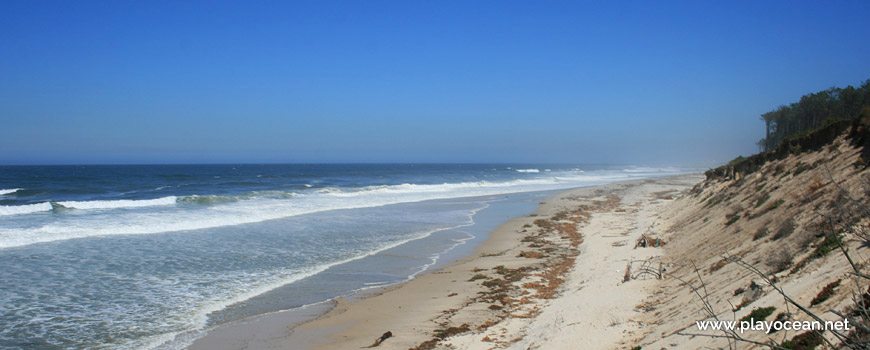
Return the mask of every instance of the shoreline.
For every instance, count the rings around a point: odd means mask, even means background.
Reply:
[[[388,330],[393,336],[378,346],[387,349],[435,348],[440,344],[449,344],[459,348],[478,348],[481,341],[507,346],[523,342],[521,335],[538,316],[546,313],[548,306],[563,300],[558,295],[570,281],[581,262],[575,260],[588,244],[582,244],[587,226],[599,216],[622,209],[619,203],[628,194],[636,195],[640,187],[678,187],[686,189],[701,179],[693,174],[619,182],[597,186],[574,188],[558,192],[540,203],[533,214],[511,219],[491,232],[486,240],[474,249],[472,254],[403,282],[354,294],[349,300],[340,297],[331,302],[328,311],[312,320],[300,322],[295,313],[304,313],[309,310],[293,310],[281,311],[217,327],[208,331],[205,336],[195,340],[187,349],[263,349],[276,347],[313,349],[367,347]],[[569,224],[570,230],[557,229],[548,233],[538,225],[560,214],[563,224]],[[485,335],[488,330],[503,327],[502,337]],[[668,184],[675,181],[681,185]]]
[[[383,256],[401,257],[406,256],[426,257],[432,261],[415,267],[404,272],[411,272],[405,280],[379,283],[367,283],[356,288],[323,300],[288,309],[272,311],[212,326],[205,329],[185,332],[157,345],[154,349],[176,349],[196,347],[206,349],[218,348],[233,349],[243,346],[229,346],[221,342],[210,342],[205,347],[198,344],[205,337],[212,337],[215,332],[228,332],[233,334],[227,337],[233,339],[240,337],[239,333],[263,333],[258,329],[247,329],[248,324],[257,324],[260,318],[275,317],[285,324],[285,328],[307,322],[324,315],[339,302],[354,301],[395,288],[409,281],[445,267],[472,254],[488,238],[489,234],[510,218],[527,215],[535,210],[539,202],[565,190],[543,190],[535,191],[444,199],[438,199],[425,201],[436,205],[441,202],[466,202],[483,203],[484,207],[471,210],[471,224],[464,224],[454,227],[442,228],[424,236],[331,267],[347,271],[347,264],[371,264],[370,259],[378,259]],[[444,244],[449,241],[449,247],[432,255],[421,254],[421,247],[426,246],[425,251],[434,252],[432,248]],[[287,333],[282,329],[277,329],[264,336],[269,337]],[[350,266],[351,270],[358,271],[358,267]],[[292,287],[292,285],[285,285],[280,288]]]

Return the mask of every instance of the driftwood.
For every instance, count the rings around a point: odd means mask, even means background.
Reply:
[[[650,247],[660,247],[664,245],[665,241],[659,238],[652,237],[645,235],[647,234],[642,234],[640,238],[636,241],[635,249],[639,247],[643,248]]]
[[[659,257],[652,257],[645,260],[636,260],[630,261],[627,267],[623,282],[627,282],[631,280],[653,278],[658,279],[662,279],[664,274],[666,271]],[[640,263],[640,267],[633,272],[632,265],[636,263]]]
[[[394,335],[390,332],[392,331],[387,331],[381,336],[377,339],[376,339],[374,343],[366,348],[371,348],[379,346],[382,342]]]

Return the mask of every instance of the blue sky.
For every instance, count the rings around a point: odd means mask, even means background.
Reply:
[[[866,25],[870,2],[742,2],[678,1],[601,3],[508,1],[326,1],[299,2],[5,1],[0,7],[0,164],[298,162],[545,162],[661,164],[709,166],[758,151],[754,143],[764,134],[759,115],[807,94],[833,86],[857,85],[870,77],[870,26]]]

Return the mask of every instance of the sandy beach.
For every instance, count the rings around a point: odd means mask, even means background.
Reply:
[[[660,208],[686,192],[703,178],[699,174],[641,180],[564,191],[541,203],[535,214],[513,219],[501,226],[471,255],[445,267],[355,301],[337,300],[326,314],[302,325],[295,325],[299,317],[280,312],[220,327],[195,342],[189,349],[327,349],[368,347],[386,332],[393,334],[377,347],[382,349],[437,348],[477,349],[502,348],[564,348],[581,341],[586,349],[607,349],[619,346],[624,334],[639,327],[635,306],[643,300],[657,281],[653,277],[621,286],[629,263],[643,261],[662,253],[660,249],[634,249],[637,239],[663,225],[658,215]]]
[[[870,349],[870,47],[859,40],[870,36],[870,1],[657,2],[303,1],[0,1],[0,126],[0,350],[318,350],[322,349],[479,350]]]

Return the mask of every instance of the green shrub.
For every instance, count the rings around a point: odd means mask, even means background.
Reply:
[[[749,314],[740,319],[741,322],[746,321],[750,321],[750,320],[754,322],[763,321],[777,309],[774,307],[765,307],[763,308],[756,308],[752,310]]]
[[[729,166],[732,166],[737,164],[745,160],[746,158],[741,155],[739,155],[739,156],[735,158],[728,163]]]
[[[800,350],[809,350],[814,349],[818,346],[824,343],[824,341],[821,336],[817,333],[813,331],[808,331],[797,335],[790,340],[783,342],[780,346],[787,349]]]
[[[825,238],[816,248],[813,255],[815,257],[821,257],[838,248],[840,239],[839,234],[832,233],[825,236]]]

